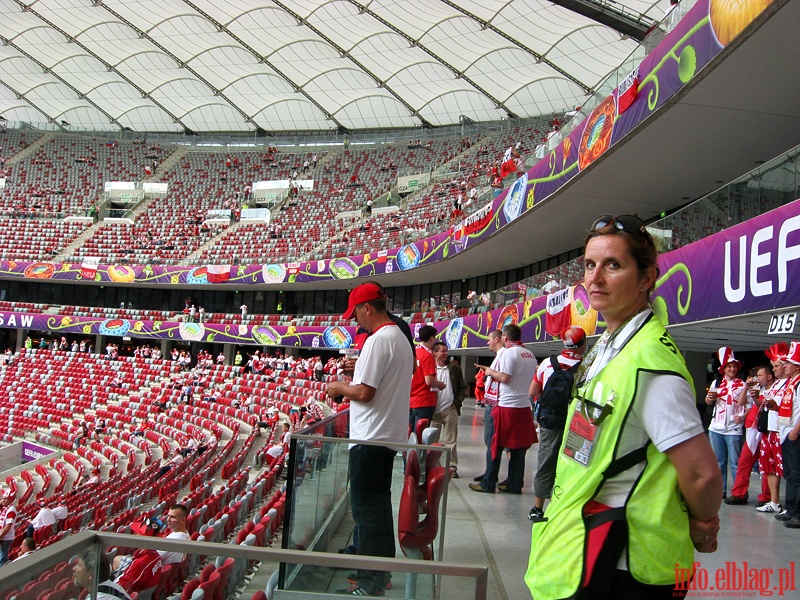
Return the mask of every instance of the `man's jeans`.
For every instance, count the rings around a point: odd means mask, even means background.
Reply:
[[[357,555],[395,558],[395,539],[391,492],[391,486],[393,463],[396,451],[382,446],[357,445],[350,449],[349,458],[350,480],[350,498],[352,515],[358,532]],[[359,586],[372,593],[383,590],[391,577],[389,572],[358,570]]]

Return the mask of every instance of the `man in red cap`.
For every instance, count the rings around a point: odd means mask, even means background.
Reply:
[[[356,443],[350,447],[349,462],[351,511],[358,533],[357,554],[391,558],[395,557],[394,525],[391,498],[391,479],[395,450],[389,446],[406,442],[410,391],[413,362],[406,337],[387,314],[384,290],[374,283],[368,282],[357,287],[350,293],[348,308],[342,319],[356,319],[360,326],[372,333],[365,341],[355,367],[352,382],[335,381],[328,384],[326,394],[332,398],[344,396],[350,400],[350,436],[355,440],[380,442],[385,445],[369,445]],[[337,592],[352,595],[382,595],[390,579],[389,572],[358,570],[358,582],[350,588]]]
[[[141,548],[135,550],[132,555],[118,555],[114,557],[112,577],[113,581],[123,588],[130,594],[134,592],[139,592],[155,587],[159,581],[163,567],[159,551]],[[138,535],[157,537],[163,527],[162,521],[155,519],[148,519],[142,522],[138,522],[131,525],[132,532]]]
[[[413,357],[416,351],[416,347],[414,342],[414,338],[409,325],[403,318],[399,316],[387,311],[388,317],[397,325],[407,338],[411,351]],[[360,350],[371,333],[359,325],[354,337],[352,347],[353,349]],[[348,360],[345,370],[346,374],[352,374],[353,366],[354,361]],[[386,298],[385,291],[380,284],[374,283],[384,294]]]
[[[529,388],[529,396],[537,402],[535,412],[539,427],[539,441],[537,470],[534,482],[535,502],[529,513],[529,519],[535,522],[544,520],[544,501],[551,497],[559,448],[561,444],[568,414],[568,409],[572,396],[571,391],[575,373],[582,360],[586,347],[586,333],[581,327],[571,326],[562,335],[565,348],[561,353],[540,364]],[[548,384],[557,367],[560,372],[548,388]]]

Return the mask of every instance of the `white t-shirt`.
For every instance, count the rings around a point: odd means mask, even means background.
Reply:
[[[708,430],[723,435],[742,435],[745,414],[751,402],[749,396],[747,405],[739,406],[737,400],[742,390],[746,387],[743,381],[737,378],[730,381],[723,377],[719,384],[712,383],[710,390],[718,393],[714,407],[714,414]],[[740,417],[738,424],[734,421],[734,417]]]
[[[683,10],[680,4],[673,5],[670,3],[665,12],[665,16],[663,20],[664,27],[667,32],[669,32],[673,30],[684,16]]]
[[[623,456],[644,445],[649,438],[659,451],[663,452],[683,442],[703,433],[703,426],[696,408],[694,391],[686,380],[676,375],[641,373],[636,388],[637,396],[633,404],[633,408],[625,425],[625,435],[619,441],[617,456]],[[587,371],[587,379],[591,380],[617,355],[624,345],[642,325],[650,314],[651,310],[646,310],[633,318],[612,340],[610,344],[602,344],[595,360]],[[624,506],[632,486],[641,473],[645,465],[641,463],[606,481],[594,500],[611,507]],[[623,552],[617,565],[618,569],[627,570],[627,553]]]
[[[779,434],[781,443],[782,445],[786,440],[789,433],[800,419],[800,398],[796,387],[793,392],[792,413],[788,423],[782,418],[778,419]],[[793,379],[788,379],[786,386],[798,385]],[[776,400],[780,406],[784,394],[779,394]],[[785,386],[784,393],[788,391]]]
[[[5,527],[8,522],[10,522],[11,526],[7,532],[0,540],[6,541],[15,539],[15,526],[17,511],[13,504],[12,504],[4,508],[0,509],[0,530]]]
[[[445,383],[446,387],[444,390],[438,390],[437,404],[435,410],[435,414],[441,413],[453,406],[454,400],[454,394],[449,369],[447,365],[441,366],[437,366],[437,371],[436,373],[438,381]]]
[[[686,380],[676,375],[643,373],[636,388],[638,394],[629,418],[625,425],[626,436],[620,443],[617,455],[622,456],[644,445],[649,438],[661,453],[704,432],[696,406],[694,391]],[[597,357],[588,370],[587,377],[590,381],[617,355],[629,338],[639,329],[651,312],[646,310],[635,317],[615,336],[610,345],[605,344],[599,349]],[[633,481],[639,476],[643,465],[637,465],[607,482],[595,500],[613,508],[624,504]]]
[[[531,381],[536,374],[537,360],[530,350],[520,345],[512,345],[507,347],[503,353],[498,356],[496,370],[511,377],[506,383],[500,383],[499,389],[498,406],[512,408],[531,408],[531,403],[528,391]]]
[[[762,393],[764,403],[769,400],[772,400],[779,405],[782,399],[783,391],[787,383],[788,379],[776,379],[770,388]],[[777,421],[777,410],[771,411],[768,417],[768,430],[778,432],[779,428]]]
[[[409,403],[413,365],[413,356],[408,351],[408,341],[404,333],[395,324],[387,324],[379,328],[366,340],[355,367],[353,378],[353,385],[364,384],[375,389],[375,395],[370,403],[350,402],[350,437],[356,440],[381,441],[403,443],[407,441]]]
[[[493,401],[496,406],[496,398],[493,398],[493,388],[497,388],[498,386],[497,382],[493,382],[492,377],[486,374],[484,382],[485,390],[486,390],[485,394],[489,396],[488,401],[490,405]],[[498,370],[499,359],[505,350],[502,346],[498,351],[490,366],[491,370]],[[496,395],[498,389],[494,389],[494,394]]]
[[[161,562],[164,567],[168,564],[179,563],[183,560],[184,554],[179,552],[165,551],[158,551],[161,558]],[[187,532],[176,532],[172,531],[164,539],[181,540],[190,540],[190,534]]]
[[[40,510],[31,522],[34,529],[39,529],[53,524],[57,522],[57,520],[52,510],[47,507],[42,507]]]
[[[553,372],[553,367],[549,358],[540,363],[537,369],[535,377],[536,381],[541,385],[541,389],[544,389],[550,376]],[[562,369],[569,369],[582,360],[580,356],[573,352],[565,351],[556,358]]]

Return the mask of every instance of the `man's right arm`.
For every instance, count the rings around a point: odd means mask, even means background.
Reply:
[[[326,393],[329,398],[335,398],[339,396],[344,396],[352,401],[366,403],[371,402],[375,395],[376,389],[365,384],[354,384],[338,381],[328,383]]]

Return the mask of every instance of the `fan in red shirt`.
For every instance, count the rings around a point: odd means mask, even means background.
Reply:
[[[437,392],[447,386],[436,378],[436,364],[431,349],[435,343],[437,331],[433,326],[425,325],[419,329],[418,335],[419,343],[415,351],[416,359],[416,369],[412,378],[410,401],[409,424],[411,431],[415,431],[417,420],[426,419],[430,421],[433,417],[438,399]]]

